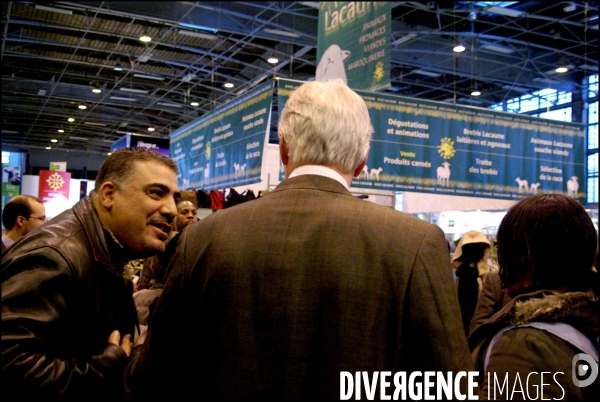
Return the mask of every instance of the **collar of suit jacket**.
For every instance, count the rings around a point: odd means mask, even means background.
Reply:
[[[324,166],[318,165],[304,165],[300,166],[293,170],[289,176],[291,178],[303,175],[309,175],[309,174],[322,176],[327,177],[333,179],[337,181],[341,184],[347,189],[349,189],[348,183],[346,181],[339,173],[332,169]]]

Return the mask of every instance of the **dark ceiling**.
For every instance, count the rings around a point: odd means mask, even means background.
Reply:
[[[168,137],[170,132],[244,93],[270,78],[279,77],[300,80],[315,79],[318,9],[318,2],[69,2],[2,2],[2,149],[14,151],[44,148],[100,153],[108,152],[113,141],[128,133]],[[484,107],[545,88],[572,91],[575,102],[580,101],[584,76],[598,73],[598,2],[415,2],[392,2],[392,87],[384,92],[432,100]],[[466,51],[454,54],[452,47],[457,40],[465,43]],[[569,72],[562,74],[554,71],[560,62],[569,65]],[[146,44],[138,39],[145,29],[153,40]],[[280,62],[275,67],[265,61],[274,52]],[[483,93],[475,98],[469,94],[475,85]],[[103,92],[92,93],[93,85],[98,85]],[[231,90],[223,86],[227,81],[235,84]],[[119,62],[123,71],[113,70]],[[77,107],[81,104],[88,106],[84,111]],[[200,32],[204,37],[188,36]],[[213,33],[196,26],[211,28]]]

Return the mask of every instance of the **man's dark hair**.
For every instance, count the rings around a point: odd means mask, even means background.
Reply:
[[[133,170],[134,165],[139,162],[157,162],[166,166],[177,174],[178,168],[175,162],[170,158],[152,150],[141,148],[123,148],[117,150],[110,155],[108,157],[101,166],[95,182],[95,191],[98,191],[105,182],[110,181],[118,184],[126,181]]]
[[[528,275],[532,285],[550,289],[557,289],[567,286],[574,290],[586,290],[591,288],[590,279],[593,275],[592,268],[598,245],[597,234],[589,214],[585,210],[575,199],[559,194],[541,194],[521,200],[511,208],[501,222],[497,235],[498,260],[500,267],[499,272],[503,288],[526,280]]]
[[[17,217],[22,216],[28,219],[32,212],[30,203],[34,202],[43,203],[39,198],[29,195],[19,195],[10,199],[5,205],[2,216],[2,223],[6,230],[10,230],[15,226]]]

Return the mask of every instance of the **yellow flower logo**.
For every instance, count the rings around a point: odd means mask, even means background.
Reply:
[[[62,176],[57,173],[55,173],[50,176],[49,177],[46,181],[50,187],[54,191],[61,188],[65,183],[65,182]]]
[[[381,80],[384,76],[384,65],[382,62],[378,62],[376,65],[374,73],[374,78],[377,82]]]
[[[454,143],[449,137],[445,137],[441,139],[441,143],[439,147],[438,148],[438,152],[442,158],[447,159],[449,159],[454,156],[456,152],[454,148]]]
[[[205,154],[206,158],[209,159],[210,157],[211,152],[211,148],[210,141],[206,143]]]

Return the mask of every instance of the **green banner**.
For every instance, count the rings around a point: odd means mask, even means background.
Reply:
[[[538,193],[563,193],[585,203],[584,138],[584,126],[580,124],[561,122],[479,108],[462,106],[391,95],[356,91],[366,102],[375,132],[372,139],[367,166],[361,175],[352,182],[352,187],[399,191],[406,191],[514,200]],[[285,102],[293,90],[303,83],[298,81],[280,80],[278,92],[279,110],[283,110]]]
[[[11,197],[16,196],[20,194],[21,186],[21,170],[20,166],[11,166],[10,164],[6,164],[2,163],[2,197]]]
[[[171,133],[170,137],[169,156],[175,160],[179,167],[178,186],[183,189],[194,187],[212,190],[260,182],[263,150],[268,132],[273,92],[273,82],[271,81],[256,89],[224,105]]]
[[[317,51],[317,62],[316,79],[320,81],[326,80],[336,77],[342,78],[350,88],[371,91],[375,91],[390,87],[391,17],[391,4],[387,2],[320,2]]]

